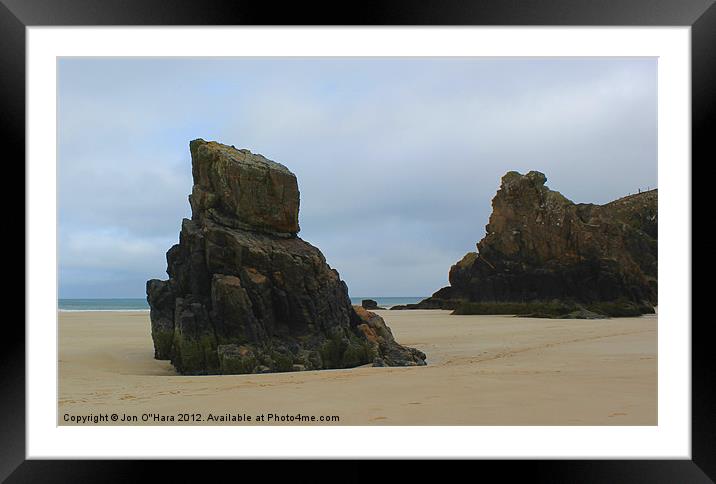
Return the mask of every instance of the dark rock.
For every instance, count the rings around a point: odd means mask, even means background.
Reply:
[[[510,315],[519,315],[533,317],[556,317],[580,309],[575,303],[567,303],[557,300],[546,302],[541,301],[531,302],[469,302],[465,301],[458,305],[453,314],[464,315],[470,314],[485,315],[505,314]]]
[[[632,317],[654,312],[654,308],[648,305],[641,305],[625,300],[584,304],[556,299],[551,301],[511,302],[507,301],[495,302],[475,302],[463,301],[456,308],[453,313],[459,315],[512,315],[537,318],[574,319],[602,319],[610,317]]]
[[[155,352],[154,357],[161,360],[170,359],[174,336],[174,321],[175,299],[171,284],[167,281],[162,281],[154,279],[147,282],[147,291],[150,308],[151,332],[154,343]]]
[[[426,364],[426,355],[417,349],[405,347],[396,342],[389,327],[385,323],[381,317],[359,306],[354,306],[355,314],[359,317],[358,328],[366,337],[370,344],[370,353],[373,357],[373,366],[422,366]]]
[[[622,198],[604,205],[576,204],[545,186],[545,174],[533,171],[525,175],[509,171],[502,179],[501,186],[492,202],[493,210],[484,237],[477,245],[477,252],[468,253],[450,269],[449,278],[450,284],[419,304],[455,309],[463,302],[526,302],[559,300],[590,304],[600,302],[613,302],[616,308],[626,300],[645,312],[657,304],[657,189]]]
[[[379,357],[388,365],[416,365],[422,353],[399,345],[391,337],[374,343],[359,326],[380,327],[381,319],[364,322],[350,303],[347,287],[335,270],[331,269],[318,249],[297,237],[299,194],[295,176],[284,166],[257,155],[213,142],[195,140],[190,143],[194,184],[190,198],[193,218],[183,220],[178,244],[167,251],[168,281],[151,280],[146,284],[156,359],[169,359],[181,374],[232,374],[346,368],[372,363]]]
[[[361,307],[368,310],[385,310],[385,308],[379,307],[376,301],[371,299],[363,299],[361,303]]]
[[[361,307],[368,310],[376,308],[378,306],[376,301],[371,299],[363,299],[361,303]]]
[[[564,315],[559,319],[607,319],[607,316],[584,309],[581,309],[574,311]]]
[[[455,309],[459,305],[460,301],[444,300],[440,298],[433,297],[429,297],[418,303],[412,303],[401,305],[391,306],[390,310],[422,309]]]

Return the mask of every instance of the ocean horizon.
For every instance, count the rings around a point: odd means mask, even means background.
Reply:
[[[58,310],[69,312],[96,311],[149,311],[149,306],[146,298],[58,298]],[[388,308],[396,305],[411,304],[417,303],[429,296],[413,297],[391,297],[369,296],[362,296],[360,297],[350,297],[351,303],[355,305],[360,305],[363,299],[372,299],[376,301],[379,307],[384,307]]]

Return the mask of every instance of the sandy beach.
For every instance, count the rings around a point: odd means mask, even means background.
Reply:
[[[275,421],[255,422],[258,415],[338,416],[339,421],[306,423],[312,425],[657,425],[657,315],[603,320],[559,320],[489,316],[451,316],[447,310],[414,310],[406,311],[379,311],[400,344],[416,347],[427,354],[427,367],[374,368],[224,376],[177,376],[169,362],[154,360],[148,312],[59,312],[59,392],[58,425],[74,425],[65,418],[116,413],[131,420],[97,423],[115,425],[227,425],[225,421],[207,421],[207,416],[250,415],[253,421],[228,422],[234,425],[283,424]],[[154,420],[154,416],[174,416],[174,421]],[[189,422],[179,422],[178,414],[188,414]]]

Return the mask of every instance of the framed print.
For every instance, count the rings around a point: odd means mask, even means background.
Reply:
[[[692,163],[711,148],[708,124],[713,118],[716,7],[710,2],[543,2],[507,6],[502,2],[386,3],[362,7],[350,15],[315,6],[281,10],[249,2],[65,2],[2,0],[3,118],[8,160],[25,160],[25,329],[8,323],[3,356],[3,457],[0,475],[10,482],[89,481],[128,474],[138,459],[470,459],[485,467],[512,465],[539,481],[611,480],[630,482],[709,482],[714,479],[713,363],[707,325],[692,322]]]

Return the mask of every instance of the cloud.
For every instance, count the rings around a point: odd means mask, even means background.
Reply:
[[[368,58],[344,59],[310,58],[266,59],[62,59],[59,64],[59,195],[61,295],[80,297],[91,289],[90,277],[116,278],[123,291],[142,296],[145,280],[164,268],[164,253],[176,240],[181,218],[189,216],[187,196],[192,188],[188,141],[199,136],[251,149],[288,166],[298,177],[301,194],[301,236],[320,248],[356,295],[427,295],[447,283],[447,270],[482,237],[500,177],[509,170],[546,172],[549,186],[578,202],[603,203],[646,186],[656,187],[656,59],[574,59]]]

